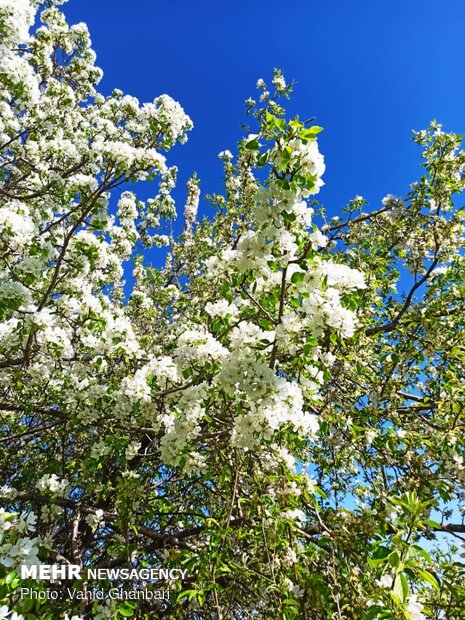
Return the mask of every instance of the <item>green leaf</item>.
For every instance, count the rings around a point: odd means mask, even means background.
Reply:
[[[327,499],[328,496],[327,495],[320,487],[316,486],[314,488],[315,493],[321,496],[322,498]]]
[[[246,143],[245,146],[246,149],[254,151],[258,151],[259,149],[259,143],[257,138],[255,138]]]
[[[400,564],[400,559],[399,555],[397,551],[393,551],[388,557],[388,561],[391,566],[395,568],[397,568]]]
[[[286,212],[287,211],[283,211],[282,214],[283,219],[288,222],[291,223],[295,221],[296,219],[296,218],[295,214]]]
[[[314,127],[307,128],[300,131],[299,135],[302,140],[311,140],[315,139],[316,135],[320,133],[323,129],[322,127],[316,126],[312,126]]]
[[[121,616],[126,617],[132,617],[134,614],[134,604],[127,601],[126,601],[118,608],[118,612]]]
[[[404,574],[400,574],[400,580],[402,589],[403,599],[405,601],[409,595],[410,589],[409,590],[409,585],[407,579]]]
[[[427,582],[436,590],[439,590],[439,583],[436,577],[430,572],[426,570],[418,568],[415,569],[419,576],[420,576]]]
[[[297,284],[303,281],[305,276],[305,273],[301,272],[295,272],[291,277],[291,282],[295,284]]]

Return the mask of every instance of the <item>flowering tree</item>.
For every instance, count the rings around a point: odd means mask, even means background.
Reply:
[[[380,209],[366,213],[362,197],[351,202],[342,217],[328,221],[312,197],[319,192],[325,167],[317,143],[318,127],[297,118],[288,121],[278,101],[292,90],[276,70],[271,92],[260,79],[260,105],[248,100],[249,112],[258,129],[240,142],[236,156],[224,150],[225,194],[212,196],[213,216],[197,221],[200,187],[195,175],[189,182],[183,235],[165,234],[176,214],[171,194],[177,174],[164,155],[193,125],[179,105],[165,94],[146,105],[116,90],[107,98],[96,91],[100,76],[85,25],[68,26],[55,0],[38,7],[30,0],[0,0],[0,157],[0,319],[0,470],[2,474],[0,525],[0,619],[115,618],[413,620],[462,618],[465,606],[464,567],[459,553],[465,472],[464,458],[465,393],[463,213],[454,200],[464,187],[465,154],[459,150],[460,138],[434,125],[413,138],[423,149],[425,173],[404,199],[388,195]],[[19,579],[19,567],[41,563],[72,563],[85,567],[183,567],[183,579],[136,586],[148,590],[169,586],[170,600],[98,601],[62,596],[70,584],[54,584],[60,598],[40,601],[18,595],[22,585],[45,591],[49,583]],[[138,200],[133,186],[146,179],[159,182],[152,199]],[[166,246],[164,267],[149,267],[146,249]],[[99,583],[73,584],[88,593]],[[41,25],[30,35],[39,7]]]

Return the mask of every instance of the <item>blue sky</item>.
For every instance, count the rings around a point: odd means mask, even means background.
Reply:
[[[179,101],[195,123],[188,144],[175,150],[169,160],[179,166],[182,184],[195,169],[201,178],[203,193],[220,190],[223,172],[216,153],[227,148],[233,151],[241,133],[244,111],[243,100],[255,94],[256,78],[270,79],[274,67],[282,68],[287,78],[298,82],[288,111],[306,118],[314,115],[325,130],[320,137],[320,148],[327,160],[326,185],[318,196],[332,215],[357,194],[364,196],[375,208],[386,193],[406,194],[409,184],[419,175],[420,151],[410,140],[411,128],[422,129],[435,117],[447,130],[465,133],[465,48],[463,41],[465,21],[465,2],[461,0],[396,0],[386,1],[350,0],[225,1],[215,0],[71,0],[62,7],[70,22],[85,21],[89,26],[98,61],[105,74],[101,89],[106,94],[116,87],[145,101],[165,92]]]

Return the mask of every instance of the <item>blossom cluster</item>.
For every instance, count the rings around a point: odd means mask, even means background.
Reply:
[[[459,433],[464,406],[463,359],[463,215],[454,212],[453,193],[462,189],[465,155],[457,150],[457,137],[434,129],[418,135],[433,179],[425,177],[406,200],[387,194],[377,214],[362,213],[366,201],[359,195],[348,205],[346,222],[334,217],[329,223],[314,199],[324,184],[325,163],[317,142],[321,128],[295,118],[288,122],[277,100],[292,88],[277,70],[269,87],[259,79],[260,103],[246,101],[258,128],[239,142],[237,153],[221,151],[226,192],[212,197],[213,217],[200,219],[202,194],[196,174],[188,180],[181,235],[174,235],[176,166],[169,164],[170,148],[185,141],[192,123],[179,104],[165,94],[145,104],[117,89],[105,97],[96,90],[101,77],[84,23],[69,27],[55,0],[43,4],[25,0],[0,0],[0,158],[0,404],[2,430],[2,470],[9,471],[0,492],[0,563],[10,570],[61,553],[68,560],[103,564],[181,562],[193,568],[187,590],[172,592],[194,613],[224,589],[233,600],[229,578],[249,592],[235,615],[268,618],[282,612],[281,595],[294,617],[304,608],[316,618],[329,616],[345,595],[361,616],[385,611],[393,603],[407,617],[423,620],[429,611],[424,590],[413,586],[419,547],[408,554],[404,531],[433,533],[434,522],[421,521],[435,502],[410,495],[394,508],[388,504],[399,488],[423,486],[422,495],[437,492],[441,498],[457,498],[465,477],[463,441]],[[412,292],[396,298],[400,266],[414,276]],[[118,602],[108,601],[91,609],[95,620],[116,617]],[[152,197],[141,199],[134,184],[154,180],[159,184]],[[149,266],[147,249],[163,246],[163,266]],[[265,584],[255,599],[250,586],[256,578]],[[178,614],[167,607],[149,610],[158,616]],[[411,513],[417,519],[409,529],[400,527]],[[0,616],[14,617],[17,612],[0,606]],[[350,495],[354,510],[344,508],[343,495]],[[435,585],[435,575],[423,571],[424,581]],[[412,304],[424,286],[425,302]],[[353,562],[364,563],[370,581]]]

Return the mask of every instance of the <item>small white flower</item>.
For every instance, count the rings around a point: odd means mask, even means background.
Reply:
[[[10,612],[8,606],[4,605],[0,607],[0,620],[5,620],[7,619]]]
[[[391,588],[393,583],[393,576],[387,573],[387,574],[382,575],[380,579],[375,580],[376,585],[383,588]]]
[[[426,616],[423,613],[423,605],[417,601],[417,595],[411,595],[408,600],[406,608],[406,611],[410,614],[411,620],[426,620]]]

